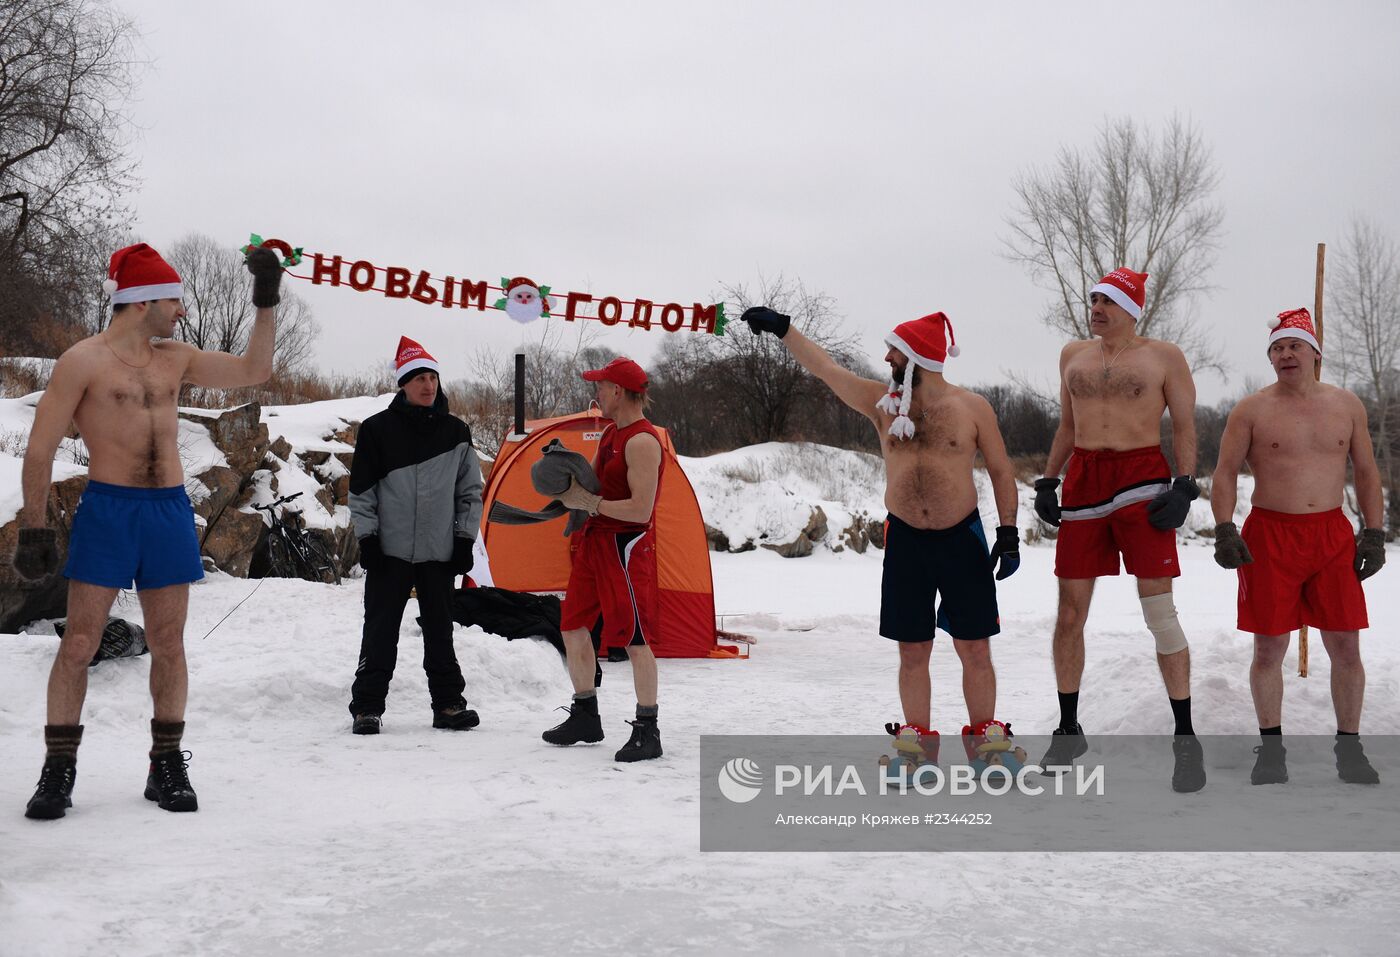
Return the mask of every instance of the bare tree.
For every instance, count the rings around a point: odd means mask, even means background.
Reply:
[[[103,305],[99,290],[112,235],[125,229],[131,216],[120,200],[134,180],[124,138],[129,121],[122,109],[132,89],[134,25],[100,0],[10,0],[0,5],[0,284],[7,292],[0,300],[0,336],[10,342],[46,321],[90,331],[100,328]]]
[[[808,290],[800,280],[790,281],[781,276],[771,280],[760,277],[758,289],[752,294],[744,284],[724,285],[725,311],[735,318],[726,335],[700,340],[721,360],[712,365],[712,373],[725,400],[725,413],[741,425],[742,444],[790,439],[789,428],[799,407],[804,401],[837,401],[823,394],[825,387],[806,373],[782,343],[772,336],[753,335],[737,320],[745,309],[754,305],[765,305],[787,315],[807,337],[826,348],[836,360],[850,367],[858,361],[853,353],[854,337],[837,333],[837,317],[831,296]]]
[[[1395,441],[1393,423],[1400,387],[1398,366],[1400,362],[1400,248],[1372,222],[1356,216],[1342,245],[1328,290],[1330,322],[1326,323],[1324,342],[1329,357],[1337,362],[1346,378],[1352,380],[1370,400],[1373,432],[1388,495],[1387,519],[1392,529],[1400,527],[1400,500],[1392,446]]]
[[[1224,372],[1224,364],[1191,312],[1195,296],[1206,289],[1223,221],[1223,210],[1212,202],[1218,176],[1209,149],[1198,129],[1174,116],[1159,136],[1139,127],[1129,118],[1106,119],[1092,148],[1062,147],[1052,167],[1024,172],[1013,182],[1019,207],[1008,223],[1012,232],[1005,240],[1010,260],[1025,264],[1033,276],[1054,291],[1041,319],[1052,328],[1079,338],[1088,338],[1088,293],[1102,276],[1122,265],[1152,276],[1138,333],[1172,341],[1181,347],[1196,368]]]
[[[184,286],[186,313],[177,330],[180,338],[202,349],[239,353],[245,350],[255,312],[249,293],[251,279],[243,263],[243,254],[231,246],[222,246],[206,235],[191,234],[174,243],[165,256],[180,275]],[[277,331],[274,353],[275,374],[282,377],[306,371],[313,356],[313,345],[321,330],[309,306],[291,291],[284,281],[277,313]]]

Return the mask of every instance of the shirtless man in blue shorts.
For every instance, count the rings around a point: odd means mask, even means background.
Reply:
[[[918,740],[924,760],[937,762],[939,736],[931,726],[930,654],[936,627],[950,634],[962,665],[962,686],[969,719],[961,734],[971,759],[974,740],[992,726],[1009,727],[994,719],[996,685],[988,638],[1000,632],[995,580],[1006,578],[1020,566],[1016,483],[993,409],[983,397],[945,381],[942,371],[945,357],[958,354],[948,319],[940,312],[899,324],[885,339],[892,380],[887,384],[861,377],[836,363],[822,348],[791,326],[789,318],[765,307],[753,307],[742,315],[753,331],[775,334],[800,364],[827,385],[849,407],[867,416],[879,432],[887,477],[885,501],[888,510],[879,634],[898,643],[900,664],[898,683],[904,721],[886,726],[893,735]],[[983,457],[996,501],[999,522],[990,554],[980,516],[973,465],[979,451]]]
[[[107,329],[74,345],[59,358],[35,414],[22,469],[23,506],[13,565],[24,579],[38,580],[57,572],[56,530],[46,525],[53,457],[71,422],[75,425],[89,452],[89,479],[73,521],[66,568],[68,621],[47,684],[46,762],[25,816],[38,819],[62,818],[71,803],[89,665],[96,651],[117,592],[135,586],[143,610],[147,642],[151,654],[152,746],[145,796],[169,811],[195,811],[198,805],[181,748],[187,692],[187,670],[183,644],[189,585],[204,575],[177,443],[177,399],[182,383],[221,389],[260,384],[271,375],[281,268],[271,249],[255,249],[247,259],[253,278],[254,325],[244,356],[207,351],[171,339],[183,312],[181,279],[154,249],[142,243],[113,253],[105,286],[114,306]]]

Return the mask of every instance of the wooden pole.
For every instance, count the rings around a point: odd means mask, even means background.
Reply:
[[[1320,242],[1317,246],[1316,263],[1314,308],[1313,313],[1318,344],[1322,347],[1324,334],[1323,317],[1323,295],[1325,263],[1325,244]],[[1304,624],[1299,631],[1299,677],[1308,677],[1308,628]],[[1321,367],[1320,356],[1315,368],[1316,377],[1320,381]]]

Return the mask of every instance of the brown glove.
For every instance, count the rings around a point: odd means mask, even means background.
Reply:
[[[18,540],[12,562],[14,568],[24,579],[32,581],[47,577],[57,570],[59,558],[56,543],[56,534],[53,528],[20,528],[18,534]]]
[[[1223,568],[1232,570],[1254,561],[1246,543],[1242,539],[1236,526],[1232,521],[1217,524],[1215,531],[1215,562]]]

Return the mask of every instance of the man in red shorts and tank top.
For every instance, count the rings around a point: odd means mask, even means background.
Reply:
[[[1076,711],[1084,662],[1084,628],[1097,577],[1119,575],[1119,557],[1136,582],[1145,620],[1155,640],[1158,662],[1175,719],[1173,789],[1184,792],[1198,791],[1205,783],[1203,755],[1190,720],[1189,650],[1175,608],[1171,580],[1180,575],[1174,531],[1186,521],[1191,501],[1200,495],[1193,477],[1197,458],[1194,419],[1195,388],[1187,361],[1177,345],[1137,335],[1136,324],[1144,312],[1146,274],[1120,267],[1107,275],[1090,291],[1090,339],[1068,343],[1060,355],[1062,419],[1053,441],[1044,476],[1035,483],[1037,515],[1058,528],[1055,571],[1060,585],[1053,651],[1061,715],[1052,745],[1040,764],[1047,769],[1062,768],[1088,748]],[[1175,477],[1159,445],[1162,412],[1171,413]],[[1068,459],[1062,502],[1057,499],[1058,478]]]
[[[595,654],[591,633],[601,620],[601,652],[623,646],[632,664],[637,705],[631,738],[615,755],[621,763],[661,757],[662,751],[657,722],[657,665],[650,643],[655,633],[658,603],[654,519],[656,497],[664,462],[658,434],[644,415],[648,378],[640,365],[621,356],[600,369],[583,372],[583,378],[597,383],[596,397],[602,416],[612,420],[600,439],[593,466],[600,483],[600,494],[594,496],[574,481],[559,500],[569,508],[582,509],[591,514],[572,542],[572,567],[560,619],[574,693],[567,720],[543,733],[543,741],[560,746],[604,739],[594,682]]]
[[[1227,569],[1239,569],[1238,628],[1255,636],[1250,682],[1262,739],[1250,780],[1255,784],[1283,783],[1288,779],[1281,727],[1283,687],[1282,665],[1292,631],[1305,624],[1318,628],[1332,665],[1331,689],[1338,728],[1334,749],[1339,776],[1349,783],[1378,783],[1379,777],[1362,750],[1359,729],[1366,677],[1359,653],[1359,631],[1369,625],[1361,582],[1385,564],[1382,488],[1362,402],[1354,393],[1321,383],[1315,376],[1322,354],[1306,309],[1282,313],[1272,324],[1267,354],[1278,381],[1239,402],[1228,418],[1213,479],[1211,503],[1216,522],[1216,561]],[[1256,483],[1242,534],[1233,523],[1240,466],[1247,461]],[[1342,508],[1349,459],[1353,468],[1357,502],[1365,526],[1356,538]]]

